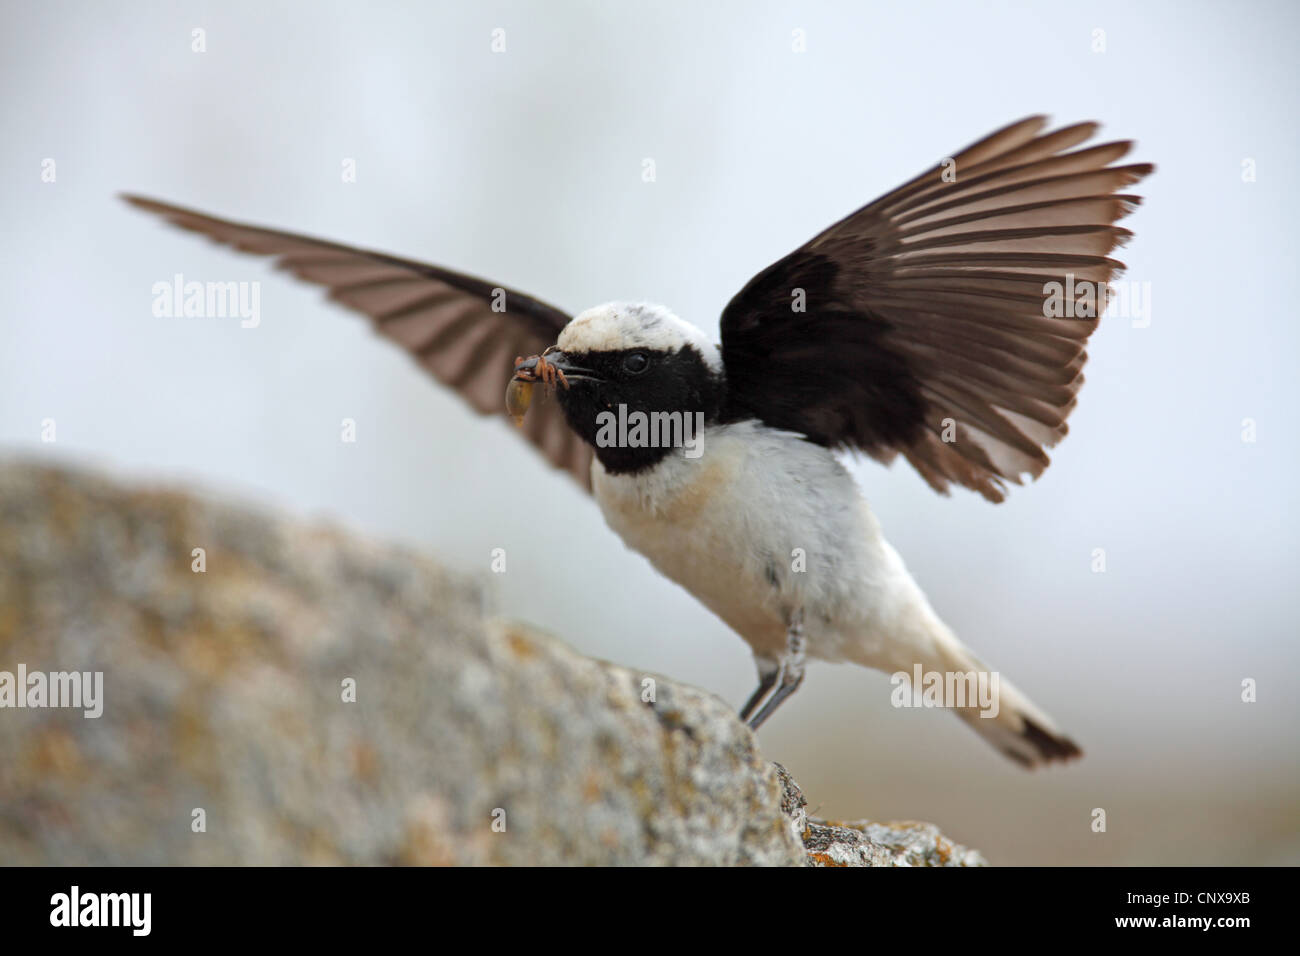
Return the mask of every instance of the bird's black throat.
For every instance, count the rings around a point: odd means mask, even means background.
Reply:
[[[698,350],[688,344],[677,350],[630,349],[568,354],[574,362],[590,372],[592,376],[572,379],[568,388],[556,392],[569,425],[592,447],[605,470],[612,474],[631,474],[648,470],[671,454],[684,455],[683,438],[701,441],[701,426],[717,422],[725,391],[723,376],[710,367]],[[640,372],[629,369],[640,364],[639,359],[629,359],[635,353],[648,359]]]

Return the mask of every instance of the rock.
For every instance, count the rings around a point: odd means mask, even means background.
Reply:
[[[729,705],[698,689],[581,656],[559,641],[523,626],[484,619],[480,587],[409,551],[170,491],[125,489],[89,473],[0,461],[0,705],[19,673],[102,672],[102,716],[84,717],[85,707],[0,707],[0,865],[357,864],[971,865],[983,860],[922,824],[832,824],[806,819],[802,794],[783,769],[765,760]]]
[[[817,867],[874,866],[987,866],[986,862],[978,852],[953,843],[943,836],[934,824],[907,821],[882,824],[867,821],[847,822],[831,822],[805,817],[806,801],[800,789],[784,768],[774,763],[783,787],[781,810],[793,821],[796,832],[800,833],[809,865]]]

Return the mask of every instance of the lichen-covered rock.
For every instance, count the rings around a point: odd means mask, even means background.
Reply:
[[[552,637],[483,618],[479,588],[414,553],[172,492],[127,490],[94,475],[28,464],[0,463],[0,672],[103,672],[103,712],[97,719],[70,708],[0,708],[0,864],[537,864],[800,865],[812,862],[846,864],[978,862],[978,855],[948,843],[931,828],[839,827],[806,820],[797,786],[758,753],[754,738],[724,702],[702,691],[581,656]]]
[[[804,845],[809,865],[817,867],[875,866],[986,866],[987,862],[978,852],[950,842],[933,824],[906,821],[880,824],[867,821],[831,822],[807,817],[805,799],[800,789],[783,767],[775,764],[782,786],[782,811],[790,818]]]

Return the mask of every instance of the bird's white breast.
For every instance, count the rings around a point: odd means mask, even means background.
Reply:
[[[775,659],[785,646],[787,616],[793,608],[802,607],[810,656],[833,660],[860,659],[892,632],[900,598],[915,588],[897,555],[886,542],[852,478],[830,451],[791,434],[768,429],[752,421],[706,428],[699,458],[686,458],[676,449],[655,467],[634,475],[611,475],[596,461],[593,465],[593,491],[607,522],[631,548],[645,555],[661,573],[685,587],[750,643],[757,657]]]

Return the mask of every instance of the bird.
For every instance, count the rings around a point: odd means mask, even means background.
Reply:
[[[901,456],[941,495],[962,487],[998,504],[1013,485],[1041,476],[1077,402],[1088,339],[1100,322],[1095,309],[1051,310],[1044,301],[1062,283],[1103,289],[1125,269],[1111,254],[1132,232],[1115,224],[1141,203],[1128,189],[1155,169],[1151,163],[1121,163],[1134,144],[1128,140],[1089,145],[1100,124],[1084,122],[1052,129],[1046,116],[1031,116],[997,130],[843,218],[755,275],[720,312],[720,343],[660,304],[611,301],[575,315],[507,287],[446,268],[283,231],[234,222],[142,196],[123,194],[132,205],[237,250],[274,258],[276,266],[328,290],[328,298],[358,312],[479,413],[499,415],[510,383],[543,380],[555,386],[523,419],[519,434],[593,496],[609,527],[664,575],[688,591],[749,644],[759,684],[738,714],[755,731],[802,685],[809,660],[849,662],[916,680],[924,675],[997,677],[994,706],[940,700],[999,751],[1027,769],[1079,757],[1082,749],[1042,710],[976,656],[941,619],[893,547],[843,459],[861,454],[886,464]],[[609,438],[614,412],[629,416],[675,416],[700,428],[691,445]]]

